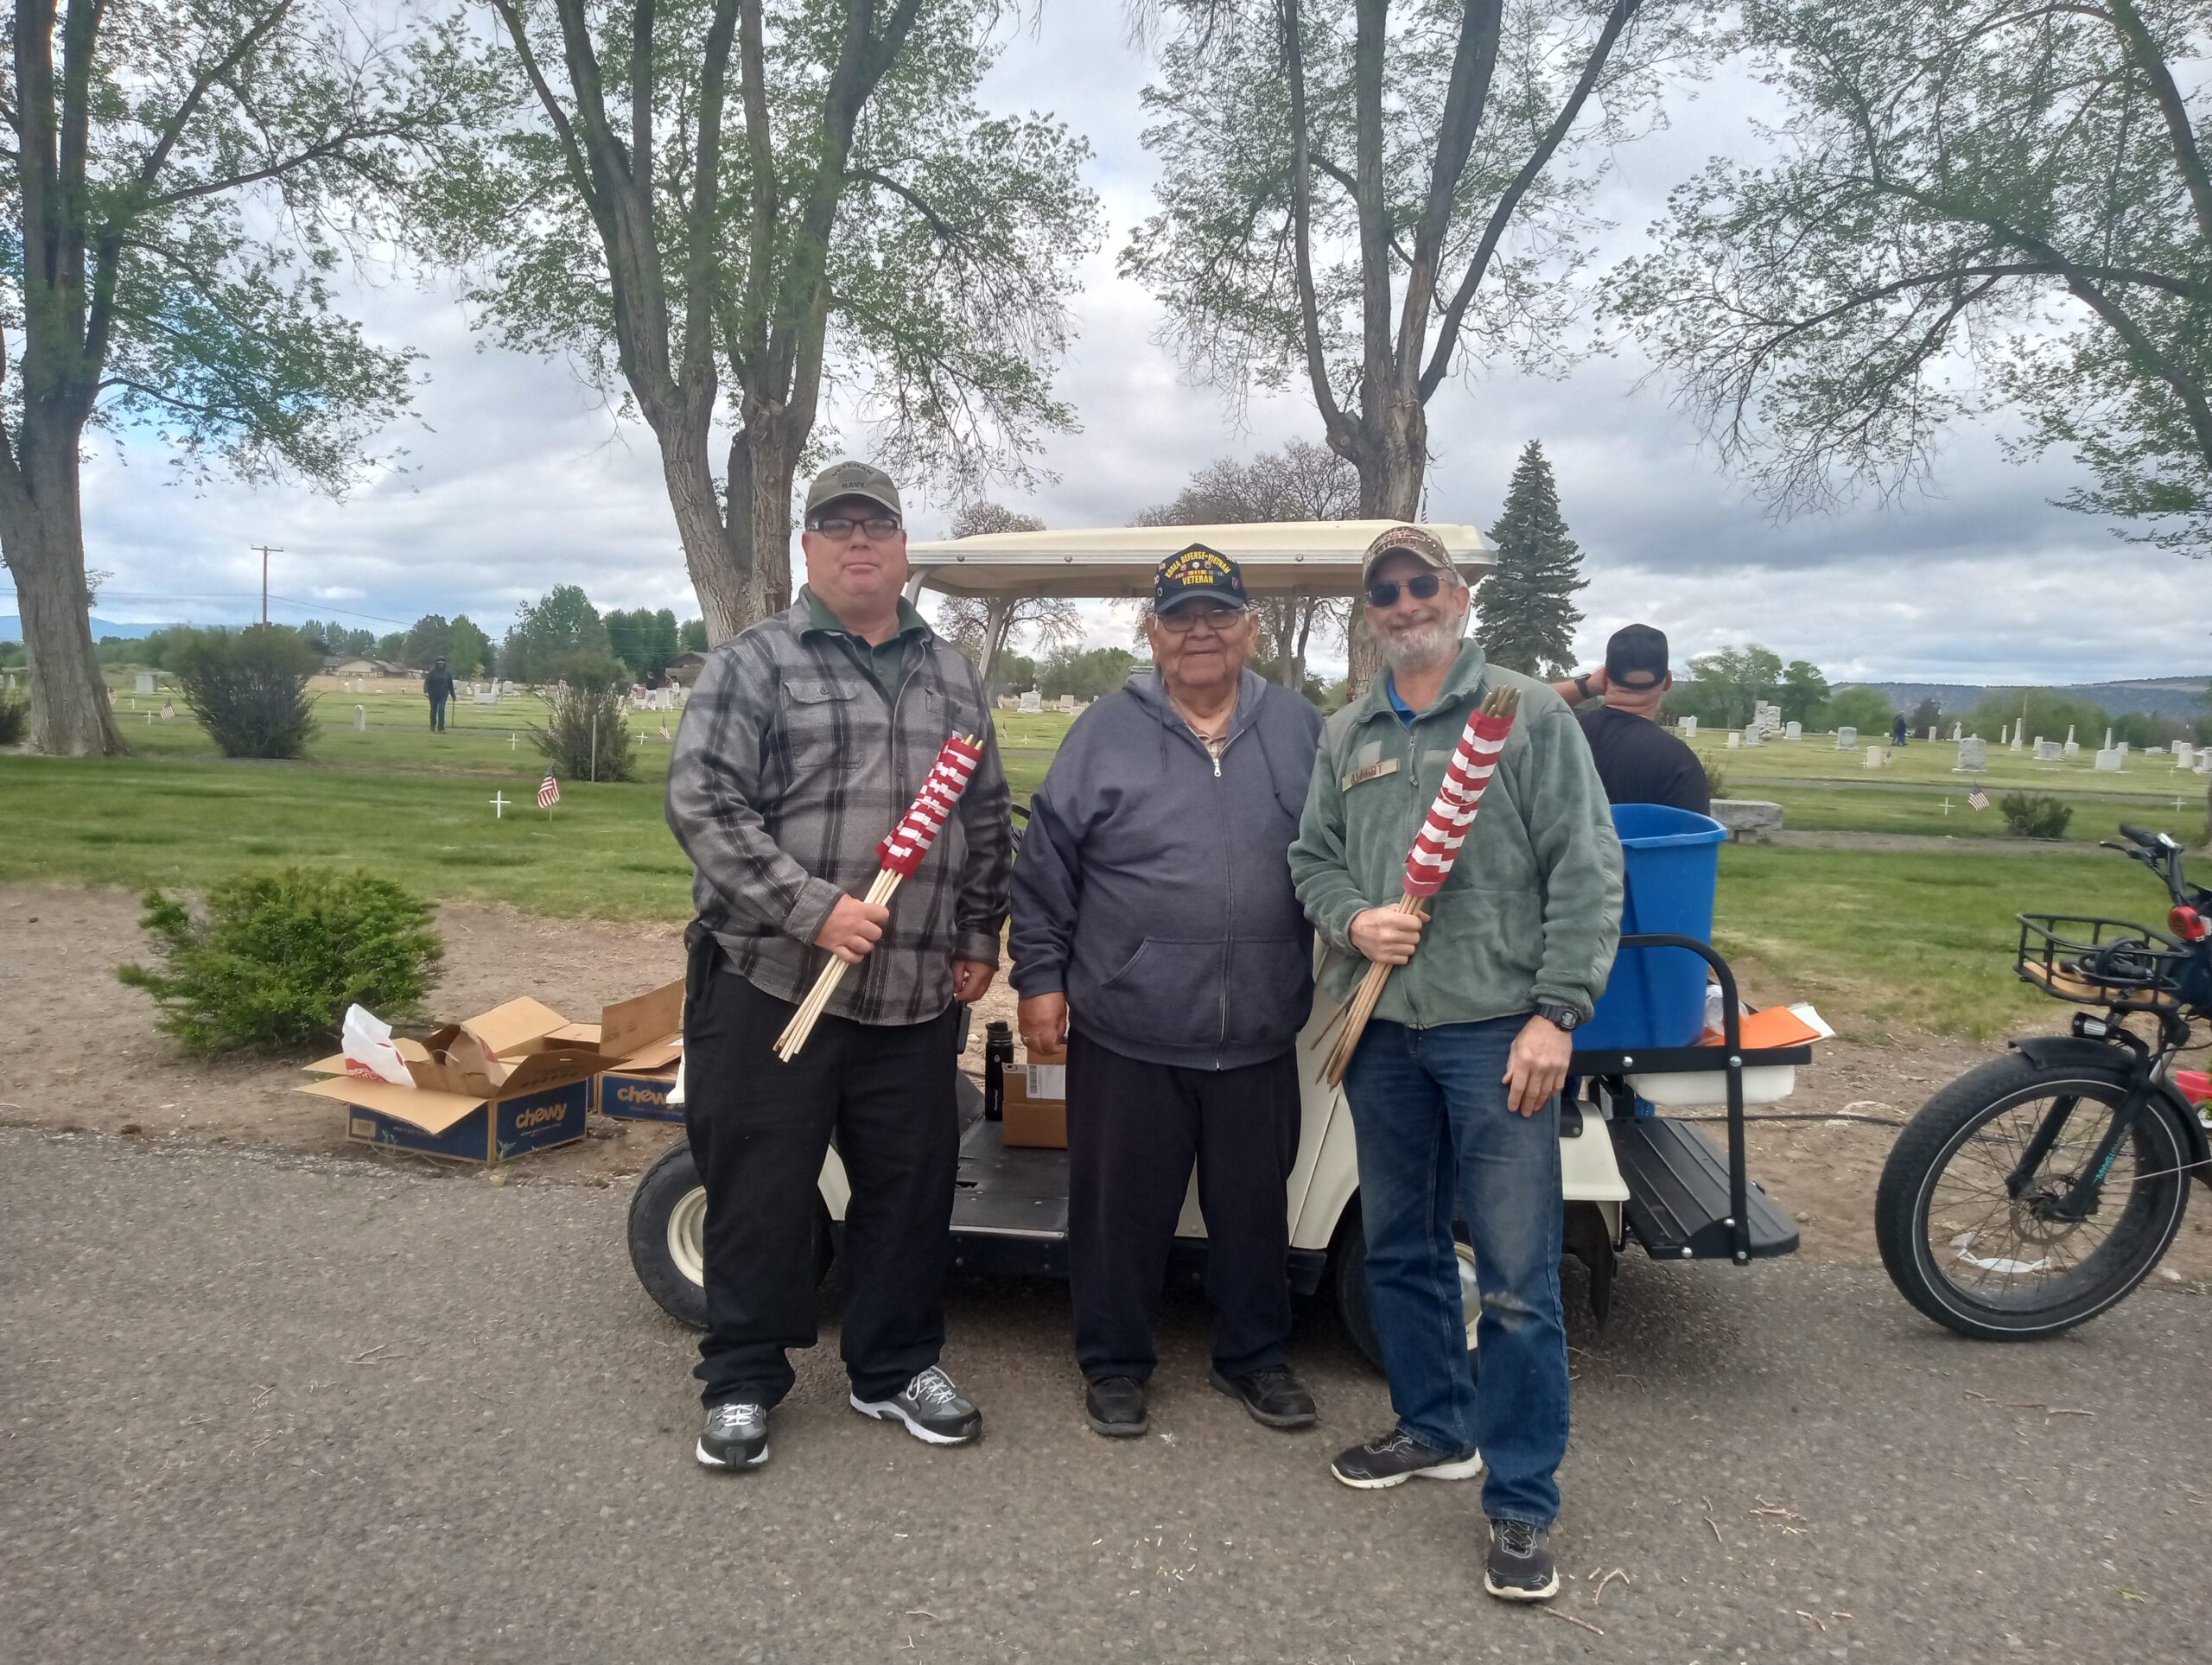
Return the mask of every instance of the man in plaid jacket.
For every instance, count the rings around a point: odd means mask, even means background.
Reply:
[[[697,1370],[707,1414],[695,1456],[709,1468],[753,1466],[767,1458],[767,1414],[794,1382],[785,1350],[816,1342],[815,1284],[824,1228],[815,1185],[833,1133],[852,1188],[841,1248],[848,1293],[841,1343],[855,1411],[899,1422],[928,1444],[966,1444],[981,1434],[981,1415],[941,1369],[944,1277],[957,1155],[956,1004],[978,999],[994,978],[1007,908],[1010,800],[977,671],[902,598],[908,571],[898,488],[876,468],[846,461],[811,483],[802,541],[808,581],[794,605],[716,647],[697,680],[672,748],[666,805],[669,824],[696,867],[685,1017],[687,1132],[707,1193],[703,1270],[708,1322]],[[947,737],[978,736],[984,757],[937,842],[887,907],[860,899],[879,868],[876,844],[906,810]],[[832,955],[852,966],[803,1052],[785,1064],[771,1045]]]

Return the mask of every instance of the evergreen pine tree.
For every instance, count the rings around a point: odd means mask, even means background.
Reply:
[[[1491,662],[1535,676],[1572,664],[1572,633],[1583,617],[1572,599],[1587,583],[1580,572],[1580,552],[1560,514],[1554,477],[1537,441],[1526,444],[1510,480],[1503,515],[1490,531],[1499,563],[1481,584],[1474,602],[1478,619],[1475,633]]]

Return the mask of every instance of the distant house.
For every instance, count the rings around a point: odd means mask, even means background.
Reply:
[[[383,674],[381,668],[377,662],[365,658],[353,657],[342,658],[326,658],[322,665],[323,674],[345,677],[360,677]]]
[[[706,654],[694,651],[683,653],[669,662],[664,674],[669,681],[686,689],[692,687],[707,661]]]

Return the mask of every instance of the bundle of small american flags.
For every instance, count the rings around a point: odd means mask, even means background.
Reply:
[[[980,745],[969,736],[956,735],[946,741],[906,813],[877,847],[880,869],[863,899],[873,905],[887,905],[902,880],[912,874],[959,800],[982,755]],[[847,962],[833,957],[775,1044],[777,1056],[787,1064],[799,1052],[849,967]]]
[[[1396,912],[1413,914],[1445,884],[1477,815],[1479,804],[1516,716],[1519,690],[1503,688],[1491,690],[1466,725],[1438,792],[1408,854]],[[1393,967],[1378,962],[1370,965],[1354,995],[1338,1015],[1346,1024],[1323,1068],[1329,1084],[1338,1085]]]

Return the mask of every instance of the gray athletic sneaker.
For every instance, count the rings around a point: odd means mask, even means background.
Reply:
[[[1517,1520],[1492,1518],[1489,1522],[1491,1540],[1485,1560],[1484,1589],[1493,1597],[1510,1601],[1540,1602],[1552,1599],[1560,1587],[1548,1528]]]
[[[981,1436],[982,1420],[979,1409],[963,1396],[944,1370],[934,1365],[918,1374],[899,1394],[880,1401],[865,1401],[855,1394],[849,1398],[853,1408],[872,1418],[901,1421],[912,1434],[926,1443],[943,1446],[968,1444]]]
[[[705,1467],[727,1470],[760,1465],[768,1458],[767,1408],[757,1403],[723,1403],[709,1408],[695,1450],[696,1459]]]

